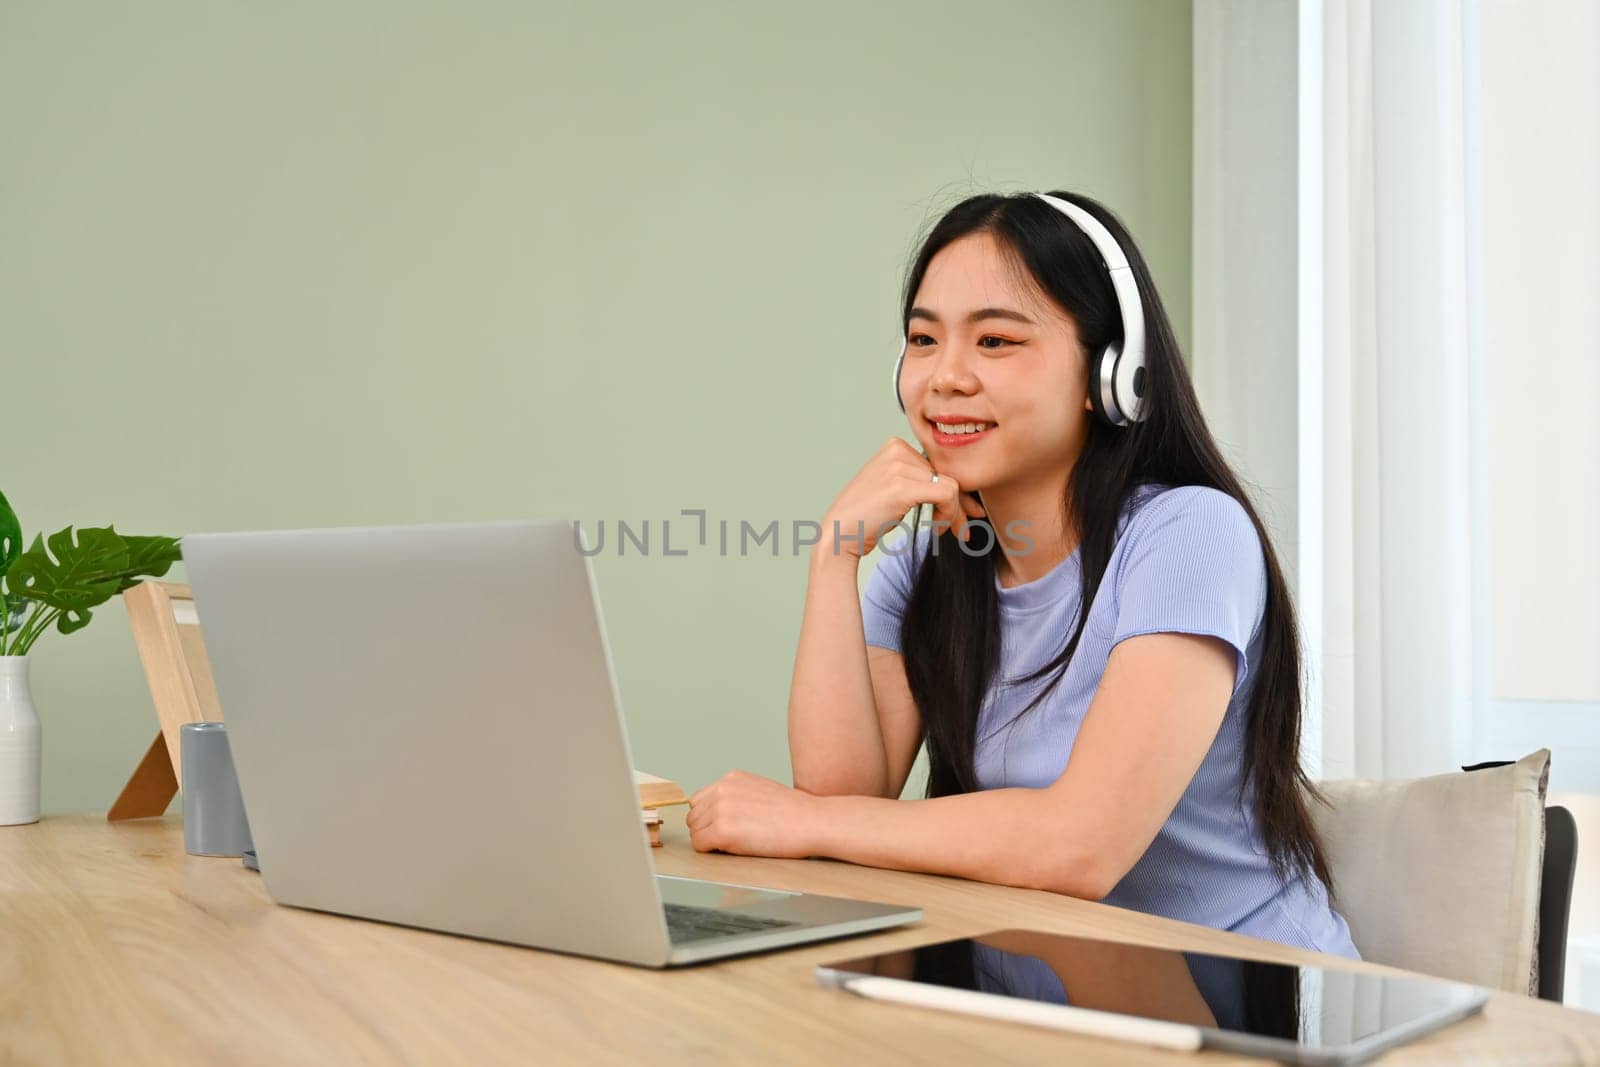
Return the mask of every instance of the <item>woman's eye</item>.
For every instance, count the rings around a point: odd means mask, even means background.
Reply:
[[[1005,345],[1014,345],[1018,343],[1009,339],[993,335],[987,335],[979,340],[979,347],[996,348]],[[915,348],[929,346],[921,342],[935,343],[933,339],[925,334],[913,334],[908,337],[908,347]],[[998,341],[1000,345],[984,345],[988,341]]]

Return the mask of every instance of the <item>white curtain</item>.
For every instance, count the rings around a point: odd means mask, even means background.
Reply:
[[[1463,12],[1461,0],[1324,0],[1322,15],[1322,480],[1320,502],[1322,538],[1322,776],[1405,777],[1453,770],[1469,757],[1472,738],[1469,365],[1467,104]]]
[[[1302,616],[1308,669],[1307,764],[1313,777],[1405,777],[1453,770],[1469,759],[1472,737],[1468,212],[1470,205],[1464,0],[1301,0],[1297,7],[1244,0],[1197,0],[1195,7],[1195,374],[1209,420],[1275,520]],[[1259,157],[1296,161],[1292,205],[1270,197],[1242,203],[1227,190],[1262,179],[1242,169]],[[1297,82],[1297,108],[1286,114],[1248,103],[1256,78],[1282,82],[1285,63]],[[1296,280],[1292,302],[1280,292],[1239,292],[1249,277],[1274,271]],[[1257,45],[1286,31],[1290,46],[1265,57]],[[1257,236],[1265,216],[1280,240],[1264,244]]]

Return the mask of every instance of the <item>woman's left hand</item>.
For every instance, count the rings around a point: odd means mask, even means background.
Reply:
[[[707,852],[715,850],[746,855],[780,858],[806,858],[816,853],[815,832],[820,797],[758,775],[736,769],[692,795],[686,821],[695,851]]]

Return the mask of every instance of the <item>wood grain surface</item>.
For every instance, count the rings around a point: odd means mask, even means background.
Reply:
[[[108,824],[103,814],[46,816],[36,825],[0,828],[0,1064],[416,1063],[1070,1063],[1075,1064],[1260,1063],[1214,1052],[1174,1053],[867,1000],[818,987],[812,971],[817,963],[1015,926],[1194,950],[1231,950],[1282,962],[1316,961],[1373,970],[1385,969],[1049,893],[816,860],[788,861],[694,853],[678,808],[665,811],[664,848],[650,850],[660,872],[908,904],[924,908],[925,921],[899,930],[662,972],[276,905],[239,860],[187,856],[178,815]],[[1600,1063],[1600,1016],[1508,993],[1496,993],[1483,1014],[1382,1057],[1383,1064]]]

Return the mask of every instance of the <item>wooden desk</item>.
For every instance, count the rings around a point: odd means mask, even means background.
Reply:
[[[1191,949],[1242,949],[1275,961],[1336,960],[1266,942],[1046,893],[820,861],[779,861],[694,853],[682,824],[682,809],[671,809],[656,862],[661,872],[910,904],[924,908],[924,922],[894,931],[667,972],[660,972],[274,905],[240,860],[186,856],[177,816],[111,824],[98,815],[48,816],[37,825],[0,828],[0,1063],[663,1063],[1194,1063],[1190,1056],[864,1000],[818,987],[811,970],[819,962],[1017,925]],[[1495,1062],[1562,1064],[1600,1061],[1600,1017],[1511,994],[1497,994],[1482,1015],[1386,1056],[1383,1064]],[[1263,1062],[1204,1052],[1205,1063]]]

